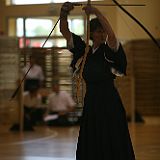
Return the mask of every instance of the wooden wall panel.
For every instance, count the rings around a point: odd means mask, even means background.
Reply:
[[[125,49],[128,62],[127,75],[124,79],[117,79],[118,88],[127,111],[127,114],[131,114],[132,106],[134,104],[136,109],[140,114],[145,115],[160,115],[160,51],[156,45],[150,40],[138,40],[134,41],[131,41],[124,44],[124,49]],[[134,88],[131,87],[134,86]]]
[[[14,37],[1,36],[0,39],[0,123],[10,123],[19,121],[19,115],[20,103],[20,99],[18,94],[12,98],[11,98],[17,87],[17,82],[18,82],[20,78],[19,71],[19,51],[20,53],[18,46],[18,39]]]

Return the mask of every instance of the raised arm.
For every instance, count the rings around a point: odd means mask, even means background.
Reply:
[[[117,39],[114,33],[110,24],[106,18],[107,17],[104,17],[102,13],[96,8],[92,6],[87,6],[83,7],[83,10],[85,10],[86,14],[95,14],[99,20],[101,24],[103,27],[103,29],[106,35],[107,42],[110,47],[111,48],[116,49],[118,44],[117,43]]]
[[[62,6],[61,8],[60,15],[60,31],[66,40],[69,41],[71,37],[71,33],[68,26],[68,22],[67,19],[70,12],[70,11],[74,9],[74,8],[73,4],[69,2],[65,2]]]

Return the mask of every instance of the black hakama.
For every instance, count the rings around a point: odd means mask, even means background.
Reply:
[[[123,49],[120,44],[118,51],[115,52],[109,48],[107,44],[103,43],[93,54],[91,47],[87,57],[83,72],[83,77],[85,81],[86,85],[86,91],[83,110],[82,118],[78,140],[76,154],[76,160],[135,160],[134,153],[128,129],[125,110],[118,92],[114,84],[114,80],[116,77],[114,73],[121,74],[125,75],[127,63],[125,54]],[[74,46],[75,47],[70,50],[73,54],[73,60],[71,65],[74,69],[76,61],[85,53],[85,44],[83,40],[78,36],[72,34],[73,38]]]

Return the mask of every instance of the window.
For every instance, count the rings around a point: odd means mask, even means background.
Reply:
[[[42,47],[47,37],[51,31],[58,19],[58,17],[33,17],[27,18],[19,17],[17,18],[9,18],[8,25],[8,35],[11,36],[15,36],[19,37],[19,44],[20,48],[29,47]],[[51,36],[47,41],[44,47],[66,47],[66,40],[65,40],[60,32],[59,28],[59,24],[58,23],[51,35]],[[69,17],[69,26],[70,30],[78,35],[83,36],[84,34],[84,21],[83,16],[71,16],[73,17]]]
[[[67,1],[65,0],[6,0],[6,5],[25,5],[40,4],[55,3],[63,3]],[[71,2],[84,2],[88,0],[86,0],[68,0]]]
[[[69,26],[70,30],[78,35],[83,35],[84,33],[84,20],[80,18],[75,18],[77,19],[73,18],[75,19],[70,19],[69,22]]]
[[[21,5],[34,4],[43,4],[50,3],[53,1],[51,0],[10,0],[9,4],[10,3],[12,5]]]
[[[41,19],[31,18],[27,18],[25,22],[26,36],[27,37],[32,37],[47,36],[49,34],[53,26],[53,21],[49,19]]]
[[[17,37],[21,37],[24,36],[24,29],[23,25],[24,23],[24,19],[22,18],[17,18],[16,25],[16,29]]]

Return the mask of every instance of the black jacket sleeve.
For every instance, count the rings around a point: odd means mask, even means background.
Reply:
[[[109,62],[111,67],[115,69],[115,70],[121,74],[122,74],[126,75],[127,61],[125,53],[123,48],[121,44],[120,43],[118,50],[116,52],[112,50],[112,49],[107,46],[105,50],[105,57],[108,61]]]
[[[84,55],[85,51],[85,46],[86,48],[85,42],[80,38],[82,37],[75,35],[73,32],[72,34],[73,40],[74,48],[70,49],[70,52],[74,53],[73,54],[73,58],[71,64],[71,66],[74,70],[75,68],[74,67],[78,59]]]

